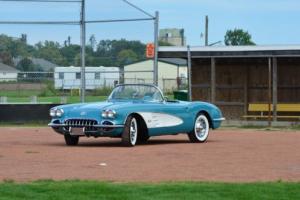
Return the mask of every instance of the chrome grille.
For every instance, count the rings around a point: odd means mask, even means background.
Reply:
[[[92,127],[92,126],[97,124],[97,121],[96,120],[84,119],[69,119],[65,121],[65,124],[70,127]]]

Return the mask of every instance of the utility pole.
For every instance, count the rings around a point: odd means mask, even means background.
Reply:
[[[86,86],[85,77],[85,55],[86,37],[86,30],[85,13],[85,0],[81,0],[81,18],[80,22],[81,36],[81,91],[80,89],[81,101],[82,103],[85,102],[85,90]]]
[[[209,20],[207,15],[206,14],[205,21],[205,46],[208,46],[208,26]]]
[[[154,27],[154,46],[155,50],[154,59],[153,72],[154,78],[153,76],[153,81],[156,86],[158,86],[158,40],[159,24],[159,12],[157,11],[155,12]]]

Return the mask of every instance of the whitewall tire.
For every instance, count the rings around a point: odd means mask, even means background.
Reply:
[[[188,132],[188,136],[191,142],[196,143],[202,143],[206,141],[209,135],[209,132],[210,128],[208,118],[202,113],[200,113],[197,117],[194,123],[194,129],[189,134]]]
[[[136,118],[132,116],[129,116],[126,121],[126,122],[122,135],[122,141],[123,145],[128,146],[135,146],[137,142],[138,134],[138,122]]]

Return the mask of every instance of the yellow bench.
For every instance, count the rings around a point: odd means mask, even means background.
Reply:
[[[246,115],[242,117],[244,118],[268,118],[269,106],[269,104],[257,103],[253,103],[255,104],[249,104],[248,108],[248,112],[260,112],[260,115]],[[287,112],[285,113],[290,113],[299,112],[300,114],[300,104],[277,104],[277,112],[280,113]],[[296,119],[300,119],[300,115],[292,115],[294,116],[286,115],[278,115],[277,113],[277,118],[287,119],[290,118]],[[273,106],[271,103],[271,112],[273,112]],[[271,114],[271,118],[273,118],[273,114]]]

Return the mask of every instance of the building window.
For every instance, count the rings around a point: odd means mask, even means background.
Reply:
[[[95,79],[98,80],[100,79],[100,72],[96,72],[95,75]]]
[[[76,79],[81,79],[81,74],[82,73],[78,72],[76,74]]]
[[[59,79],[63,80],[64,78],[64,73],[63,72],[59,72]]]
[[[166,33],[166,38],[171,38],[172,37],[172,33],[168,32],[170,33]]]

